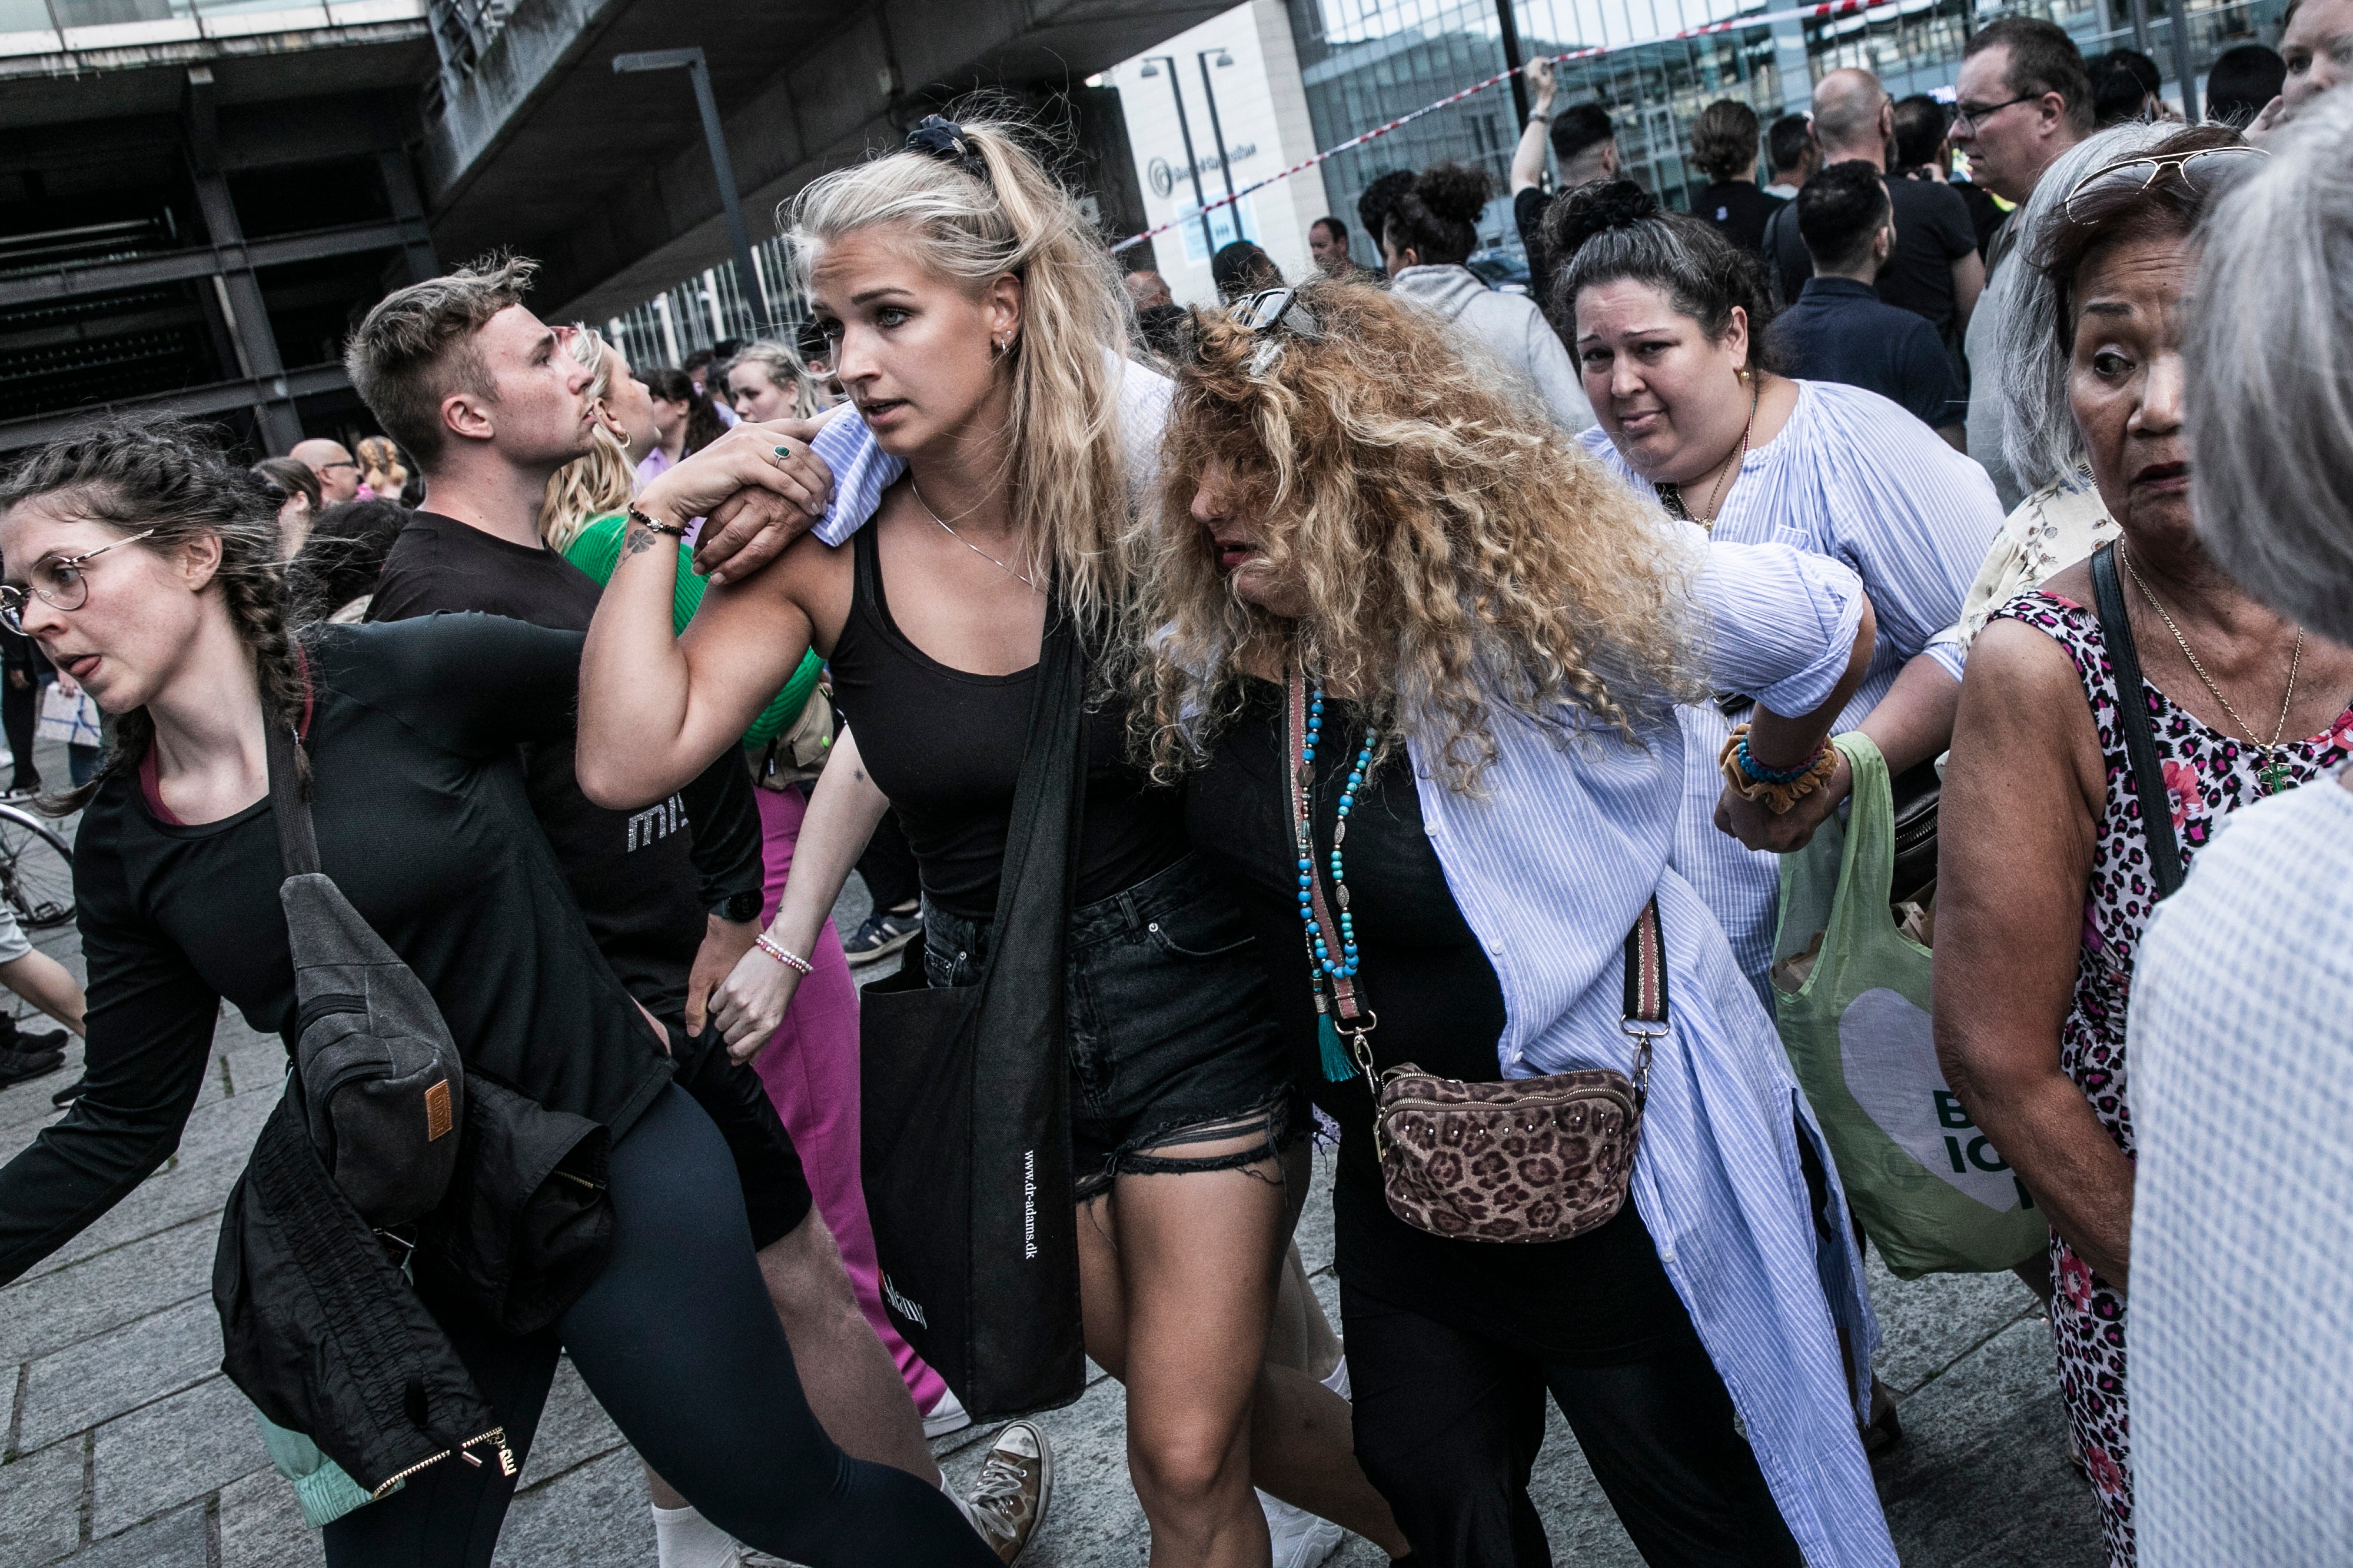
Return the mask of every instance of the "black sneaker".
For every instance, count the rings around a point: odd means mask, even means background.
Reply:
[[[63,1066],[64,1055],[60,1050],[52,1049],[45,1052],[28,1053],[15,1051],[0,1051],[0,1089],[45,1075]]]
[[[61,1028],[37,1033],[17,1032],[13,1050],[22,1055],[36,1056],[63,1049],[69,1038],[68,1031]]]
[[[54,1093],[52,1097],[53,1104],[60,1108],[69,1105],[82,1095],[88,1088],[86,1074]]]
[[[920,911],[903,913],[884,911],[871,914],[842,945],[846,956],[851,964],[869,963],[896,952],[921,934],[923,929]]]
[[[37,779],[29,784],[12,784],[4,791],[0,791],[0,801],[13,803],[31,799],[39,794],[42,785]]]

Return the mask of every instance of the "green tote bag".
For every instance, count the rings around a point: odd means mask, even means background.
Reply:
[[[1852,768],[1853,784],[1847,823],[1828,820],[1805,850],[1783,857],[1776,963],[1820,946],[1817,963],[1795,992],[1774,985],[1779,1029],[1793,1068],[1820,1121],[1854,1211],[1893,1274],[1904,1279],[1932,1272],[1990,1272],[2008,1268],[2040,1252],[2048,1243],[2047,1221],[1947,1084],[1936,1059],[1930,1020],[1932,952],[1899,931],[1888,904],[1894,847],[1894,816],[1885,759],[1867,737],[1855,731],[1835,738]]]

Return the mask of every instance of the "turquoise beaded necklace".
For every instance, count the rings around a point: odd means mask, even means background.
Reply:
[[[1355,1026],[1352,981],[1361,966],[1345,873],[1345,838],[1358,791],[1363,788],[1375,750],[1376,736],[1370,725],[1343,787],[1329,863],[1336,915],[1318,908],[1312,817],[1314,765],[1320,739],[1324,697],[1319,682],[1310,689],[1293,779],[1293,805],[1299,884],[1298,900],[1311,964],[1311,977],[1319,1016],[1319,1055],[1325,1078],[1338,1083],[1355,1075],[1333,1011],[1345,998]]]

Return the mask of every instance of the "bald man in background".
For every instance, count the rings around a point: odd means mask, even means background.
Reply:
[[[362,469],[349,450],[337,441],[322,438],[311,438],[296,443],[287,456],[309,468],[318,479],[326,506],[354,500],[362,480]]]
[[[1978,250],[1975,225],[1961,196],[1942,182],[1887,179],[1896,234],[1895,249],[1875,284],[1882,302],[1921,314],[1935,327],[1957,374],[1966,376],[1962,349],[1967,325],[1985,282],[1985,269]],[[1845,68],[1824,75],[1813,96],[1813,124],[1822,168],[1846,162],[1864,162],[1886,174],[1894,145],[1894,101],[1873,72]],[[1786,305],[1797,300],[1814,268],[1799,231],[1794,203],[1777,211],[1767,224],[1764,244]]]

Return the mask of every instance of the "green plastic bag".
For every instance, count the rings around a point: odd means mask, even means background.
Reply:
[[[1792,1067],[1820,1122],[1855,1214],[1893,1274],[1903,1279],[1931,1272],[1990,1272],[2008,1268],[2041,1252],[2048,1244],[2047,1221],[1947,1084],[1936,1060],[1930,1019],[1932,953],[1900,931],[1888,905],[1894,847],[1893,811],[1886,762],[1868,737],[1851,732],[1835,738],[1852,768],[1853,784],[1847,823],[1828,820],[1804,850],[1782,858],[1780,917],[1774,955],[1778,1026]],[[1787,959],[1819,952],[1799,989],[1784,989]]]

